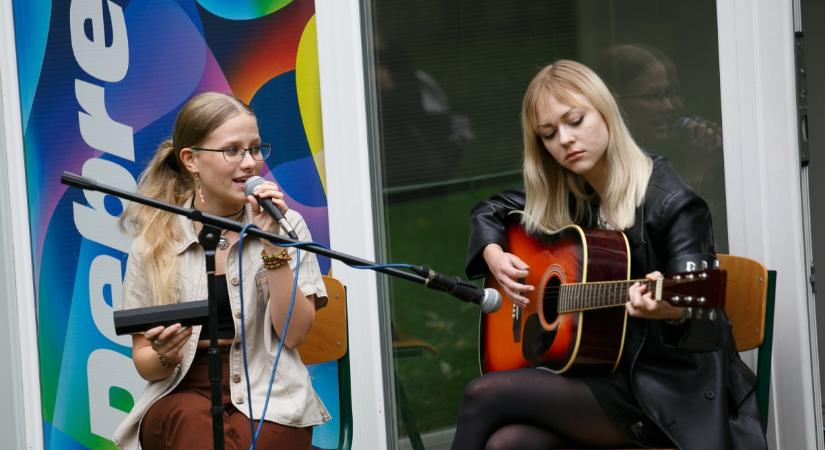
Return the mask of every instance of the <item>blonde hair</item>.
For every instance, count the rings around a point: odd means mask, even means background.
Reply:
[[[622,118],[615,99],[603,81],[588,67],[575,61],[559,60],[541,69],[529,84],[522,104],[522,125],[524,149],[524,179],[526,195],[525,211],[520,220],[528,231],[549,233],[573,223],[582,223],[589,211],[589,203],[595,195],[588,192],[584,178],[563,168],[551,155],[542,142],[537,123],[537,105],[551,96],[569,105],[581,106],[577,95],[586,98],[601,115],[606,124],[609,138],[605,154],[608,178],[601,202],[602,207],[613,225],[622,230],[631,227],[635,220],[635,209],[643,202],[652,167],[652,160],[644,154],[632,138]]]
[[[231,118],[243,113],[254,115],[250,107],[234,96],[213,92],[206,92],[193,97],[184,104],[176,118],[172,138],[164,140],[158,147],[153,157],[138,180],[138,193],[167,203],[182,205],[194,195],[195,185],[193,175],[186,171],[180,159],[180,153],[183,148],[196,146],[207,138],[212,131]],[[121,227],[146,243],[142,250],[149,282],[155,304],[177,303],[177,257],[172,253],[176,243],[182,239],[182,230],[178,228],[177,215],[137,203],[131,203],[120,218]]]

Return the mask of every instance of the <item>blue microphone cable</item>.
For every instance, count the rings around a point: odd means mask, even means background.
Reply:
[[[249,228],[259,228],[254,224],[250,223],[244,225],[241,231],[237,249],[240,292],[240,309],[241,335],[243,362],[246,385],[250,423],[250,430],[252,434],[252,439],[250,450],[254,450],[259,436],[268,406],[274,381],[294,306],[298,279],[300,271],[301,251],[300,246],[309,245],[330,249],[326,246],[312,241],[305,241],[289,244],[279,244],[283,247],[296,247],[296,266],[290,298],[290,302],[283,331],[281,335],[269,381],[265,403],[257,427],[255,427],[252,406],[251,388],[248,367],[245,326],[245,313],[243,289],[243,278],[242,259],[244,239]],[[344,263],[351,267],[362,270],[371,270],[383,268],[395,268],[413,270],[414,265],[401,263],[356,265]]]
[[[245,224],[241,232],[238,244],[238,259],[240,292],[241,334],[243,361],[246,385],[250,423],[250,430],[252,434],[251,450],[255,449],[256,444],[264,419],[268,405],[274,380],[283,346],[287,335],[297,290],[297,282],[300,271],[300,249],[296,249],[296,268],[290,298],[290,302],[285,322],[284,328],[281,334],[272,370],[270,376],[265,403],[256,431],[254,423],[254,417],[252,407],[251,384],[248,369],[245,326],[245,313],[243,289],[243,271],[242,267],[243,249],[243,241],[249,228],[259,228],[253,224]]]

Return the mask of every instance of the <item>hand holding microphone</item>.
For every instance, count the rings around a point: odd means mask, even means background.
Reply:
[[[252,197],[255,202],[286,231],[291,239],[298,240],[297,234],[287,220],[285,219],[284,214],[276,204],[281,204],[285,210],[286,206],[283,200],[283,194],[275,187],[271,192],[272,197],[264,196],[256,195],[255,191],[260,186],[267,185],[266,180],[258,176],[252,176],[246,180],[244,187],[245,194]]]
[[[691,145],[705,148],[709,151],[718,150],[722,144],[722,126],[697,116],[692,117],[677,117],[672,124],[671,127],[678,138],[687,140]]]

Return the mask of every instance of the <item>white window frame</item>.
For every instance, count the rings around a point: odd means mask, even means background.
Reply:
[[[0,313],[0,354],[4,363],[0,366],[1,397],[8,403],[0,414],[0,434],[8,445],[14,448],[43,449],[43,436],[37,334],[36,306],[27,197],[25,164],[13,21],[12,0],[0,0],[0,87],[0,178],[3,184],[0,188],[0,254],[3,259],[3,267],[0,271],[0,294],[3,298]]]
[[[370,129],[368,125],[368,103],[361,8],[359,0],[316,0],[321,99],[330,237],[331,246],[338,251],[374,261],[379,248],[375,225],[381,207],[373,201],[370,153]],[[391,370],[388,343],[383,340],[385,309],[380,304],[378,279],[373,271],[353,269],[333,260],[332,271],[347,287],[352,409],[354,427],[352,449],[376,449],[396,447],[394,423],[395,418]]]
[[[809,225],[803,222],[800,161],[798,149],[795,77],[793,3],[781,0],[723,0],[717,2],[721,90],[729,247],[731,253],[755,258],[778,271],[773,341],[773,356],[768,436],[770,448],[822,448],[822,419],[818,378],[812,335],[815,331],[810,323],[805,261],[804,229]]]

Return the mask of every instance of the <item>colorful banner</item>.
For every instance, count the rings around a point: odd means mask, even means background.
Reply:
[[[25,149],[29,209],[36,284],[43,420],[46,449],[113,448],[111,437],[145,385],[130,360],[131,337],[114,335],[112,311],[120,305],[123,274],[130,240],[116,226],[124,205],[115,197],[68,188],[59,182],[62,171],[71,171],[123,189],[135,190],[136,180],[159,143],[170,135],[177,110],[190,96],[206,90],[232,93],[249,103],[257,114],[262,139],[274,146],[263,176],[276,179],[286,194],[288,204],[304,216],[316,241],[327,245],[329,239],[322,142],[314,4],[311,0],[180,0],[126,1],[80,0],[53,3],[43,0],[14,0],[13,5]],[[313,445],[325,449],[338,447],[339,410],[336,364],[331,363],[310,367],[315,385],[335,420],[315,429]],[[320,258],[323,272],[329,272],[329,260]]]

